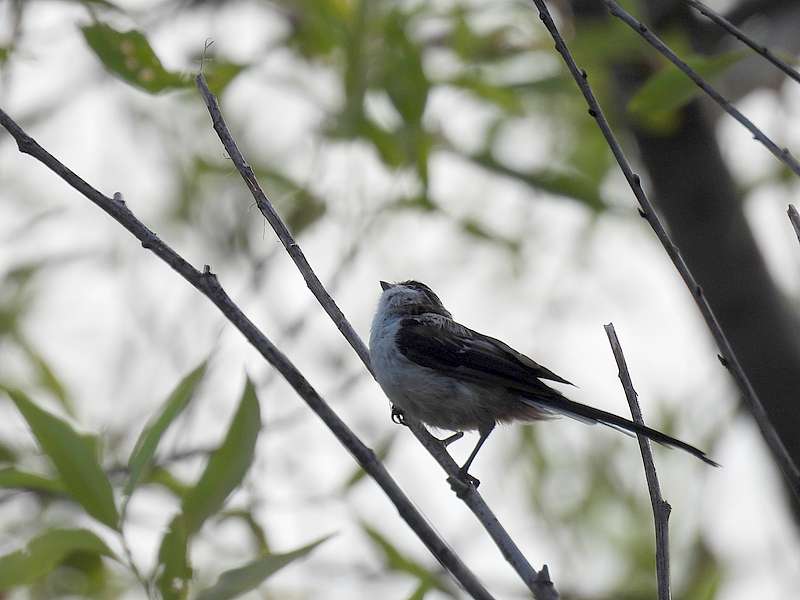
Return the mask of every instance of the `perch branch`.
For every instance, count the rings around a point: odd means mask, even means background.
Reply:
[[[262,212],[292,257],[306,282],[315,282],[307,285],[312,293],[329,314],[343,335],[356,352],[368,370],[372,373],[368,351],[365,345],[319,280],[294,239],[258,183],[252,169],[240,151],[226,124],[216,99],[209,89],[203,75],[197,74],[196,83],[210,114],[213,126],[230,158],[236,166]],[[559,597],[550,579],[546,565],[538,572],[534,569],[474,487],[459,485],[458,467],[440,443],[420,424],[409,420],[408,424],[413,433],[449,476],[448,480],[456,493],[476,516],[498,547],[503,556],[538,600],[551,600]]]
[[[615,0],[603,0],[612,15],[618,18],[635,31],[654,48],[686,75],[724,110],[751,132],[754,138],[767,148],[771,153],[793,171],[796,175],[800,175],[800,164],[791,153],[788,148],[781,148],[746,117],[684,61],[680,58],[657,36],[644,24],[627,12]]]
[[[669,536],[668,529],[668,523],[671,507],[662,497],[649,440],[644,436],[637,434],[639,444],[654,517],[656,548],[656,568],[658,587],[658,600],[670,600]],[[623,352],[613,325],[613,322],[604,326],[619,370],[618,374],[628,402],[633,419],[638,424],[645,425],[638,402],[638,396],[634,388]]]
[[[800,215],[794,205],[790,204],[787,211],[790,221],[797,237],[800,243]]]
[[[768,47],[755,41],[735,25],[725,18],[698,0],[685,0],[690,6],[722,28],[769,61],[788,76],[796,81],[800,84],[800,73],[775,55]]]
[[[73,172],[44,149],[0,108],[0,123],[16,141],[20,152],[28,154],[41,162],[88,199],[109,215],[139,240],[144,248],[151,251],[211,301],[244,336],[250,343],[286,380],[332,432],[366,472],[376,481],[396,507],[400,515],[445,568],[449,570],[473,598],[491,600],[492,596],[488,592],[461,560],[439,536],[400,488],[376,456],[349,428],[317,392],[295,366],[253,323],[229,297],[208,266],[199,271],[137,219],[118,193],[111,199],[104,195]]]
[[[589,108],[589,113],[596,121],[639,204],[641,216],[647,220],[688,288],[721,352],[719,356],[721,363],[726,367],[736,383],[765,440],[795,497],[800,498],[800,473],[770,421],[761,401],[750,383],[705,296],[701,287],[695,279],[676,246],[672,241],[641,185],[639,176],[633,172],[601,109],[588,82],[588,74],[578,67],[551,17],[544,0],[532,0],[537,7],[541,19],[555,41],[555,48],[560,53],[583,95]]]

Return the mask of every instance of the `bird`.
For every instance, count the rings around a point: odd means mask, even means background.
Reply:
[[[439,441],[446,446],[462,436],[464,431],[478,430],[479,440],[459,471],[460,481],[477,487],[480,481],[468,472],[476,456],[498,423],[545,420],[564,415],[590,424],[598,423],[626,432],[643,435],[657,443],[686,451],[709,465],[720,466],[700,449],[659,431],[612,413],[571,400],[545,382],[573,385],[565,379],[499,340],[477,332],[457,322],[430,287],[418,281],[410,280],[397,283],[380,282],[382,291],[370,330],[369,347],[370,361],[376,380],[392,404],[392,420],[403,425],[408,416],[428,426],[457,433]]]

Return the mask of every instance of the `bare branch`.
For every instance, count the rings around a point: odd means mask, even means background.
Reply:
[[[790,220],[799,241],[800,241],[800,215],[794,205],[790,204],[787,211]]]
[[[728,100],[707,82],[684,61],[677,56],[669,47],[644,24],[627,12],[615,0],[603,0],[611,13],[625,23],[692,80],[699,87],[735,119],[750,131],[755,139],[763,145],[777,158],[791,169],[795,174],[800,176],[800,164],[787,148],[779,148],[777,144],[731,104]]]
[[[220,284],[208,265],[200,272],[136,218],[118,194],[111,200],[82,179],[45,150],[0,108],[0,123],[15,139],[21,152],[36,158],[119,223],[141,242],[143,247],[151,251],[209,299],[258,351],[286,380],[332,432],[366,472],[377,482],[395,506],[401,516],[431,552],[453,575],[473,598],[488,600],[493,598],[456,554],[439,536],[400,488],[376,456],[349,428],[317,392],[295,366],[253,323],[230,298]]]
[[[209,89],[203,75],[197,74],[196,83],[203,97],[212,119],[213,126],[229,155],[245,181],[260,209],[292,257],[307,283],[314,282],[309,288],[362,360],[367,369],[372,373],[368,351],[365,345],[314,273],[296,242],[260,187],[252,170],[238,148],[226,125],[217,101]],[[553,600],[559,596],[550,579],[546,565],[538,572],[533,568],[474,487],[459,485],[458,467],[439,441],[430,434],[424,426],[409,420],[408,424],[415,436],[449,475],[448,480],[456,493],[476,516],[499,548],[501,553],[538,600]],[[300,256],[303,260],[297,260],[295,256]]]
[[[658,585],[658,600],[670,600],[669,536],[668,529],[668,523],[671,507],[662,497],[649,441],[645,436],[637,434],[645,472],[654,518],[656,545],[656,569]],[[638,395],[634,389],[621,346],[612,322],[604,326],[619,370],[619,377],[627,399],[633,419],[637,424],[645,425],[638,402]]]
[[[688,288],[721,352],[720,360],[733,377],[779,467],[796,497],[800,500],[800,473],[773,426],[762,404],[740,364],[704,294],[675,245],[670,238],[653,206],[641,187],[639,176],[633,172],[600,107],[588,82],[588,74],[578,67],[551,17],[544,0],[532,0],[537,7],[541,19],[555,41],[556,50],[560,53],[589,106],[589,114],[595,119],[639,204],[641,216],[647,220]]]
[[[769,61],[791,78],[800,83],[800,73],[778,57],[764,45],[756,42],[735,25],[725,18],[698,0],[684,0],[696,10],[721,27]]]

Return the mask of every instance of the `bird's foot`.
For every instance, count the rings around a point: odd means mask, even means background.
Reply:
[[[445,448],[452,443],[460,439],[464,436],[464,431],[459,431],[447,437],[442,439],[436,438],[442,445]]]
[[[448,482],[453,490],[459,498],[465,498],[470,491],[476,490],[480,483],[478,479],[470,475],[463,470],[459,470],[458,475],[454,476],[448,477]]]
[[[395,424],[402,425],[406,425],[404,412],[393,405],[392,404],[391,413],[391,419]]]
[[[464,469],[459,469],[459,478],[466,483],[470,485],[476,489],[480,486],[480,480],[475,477],[471,475]]]

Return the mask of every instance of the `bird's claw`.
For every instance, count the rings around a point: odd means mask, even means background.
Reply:
[[[406,425],[405,421],[405,417],[403,411],[399,409],[392,405],[391,414],[391,419],[395,424],[402,425]]]

